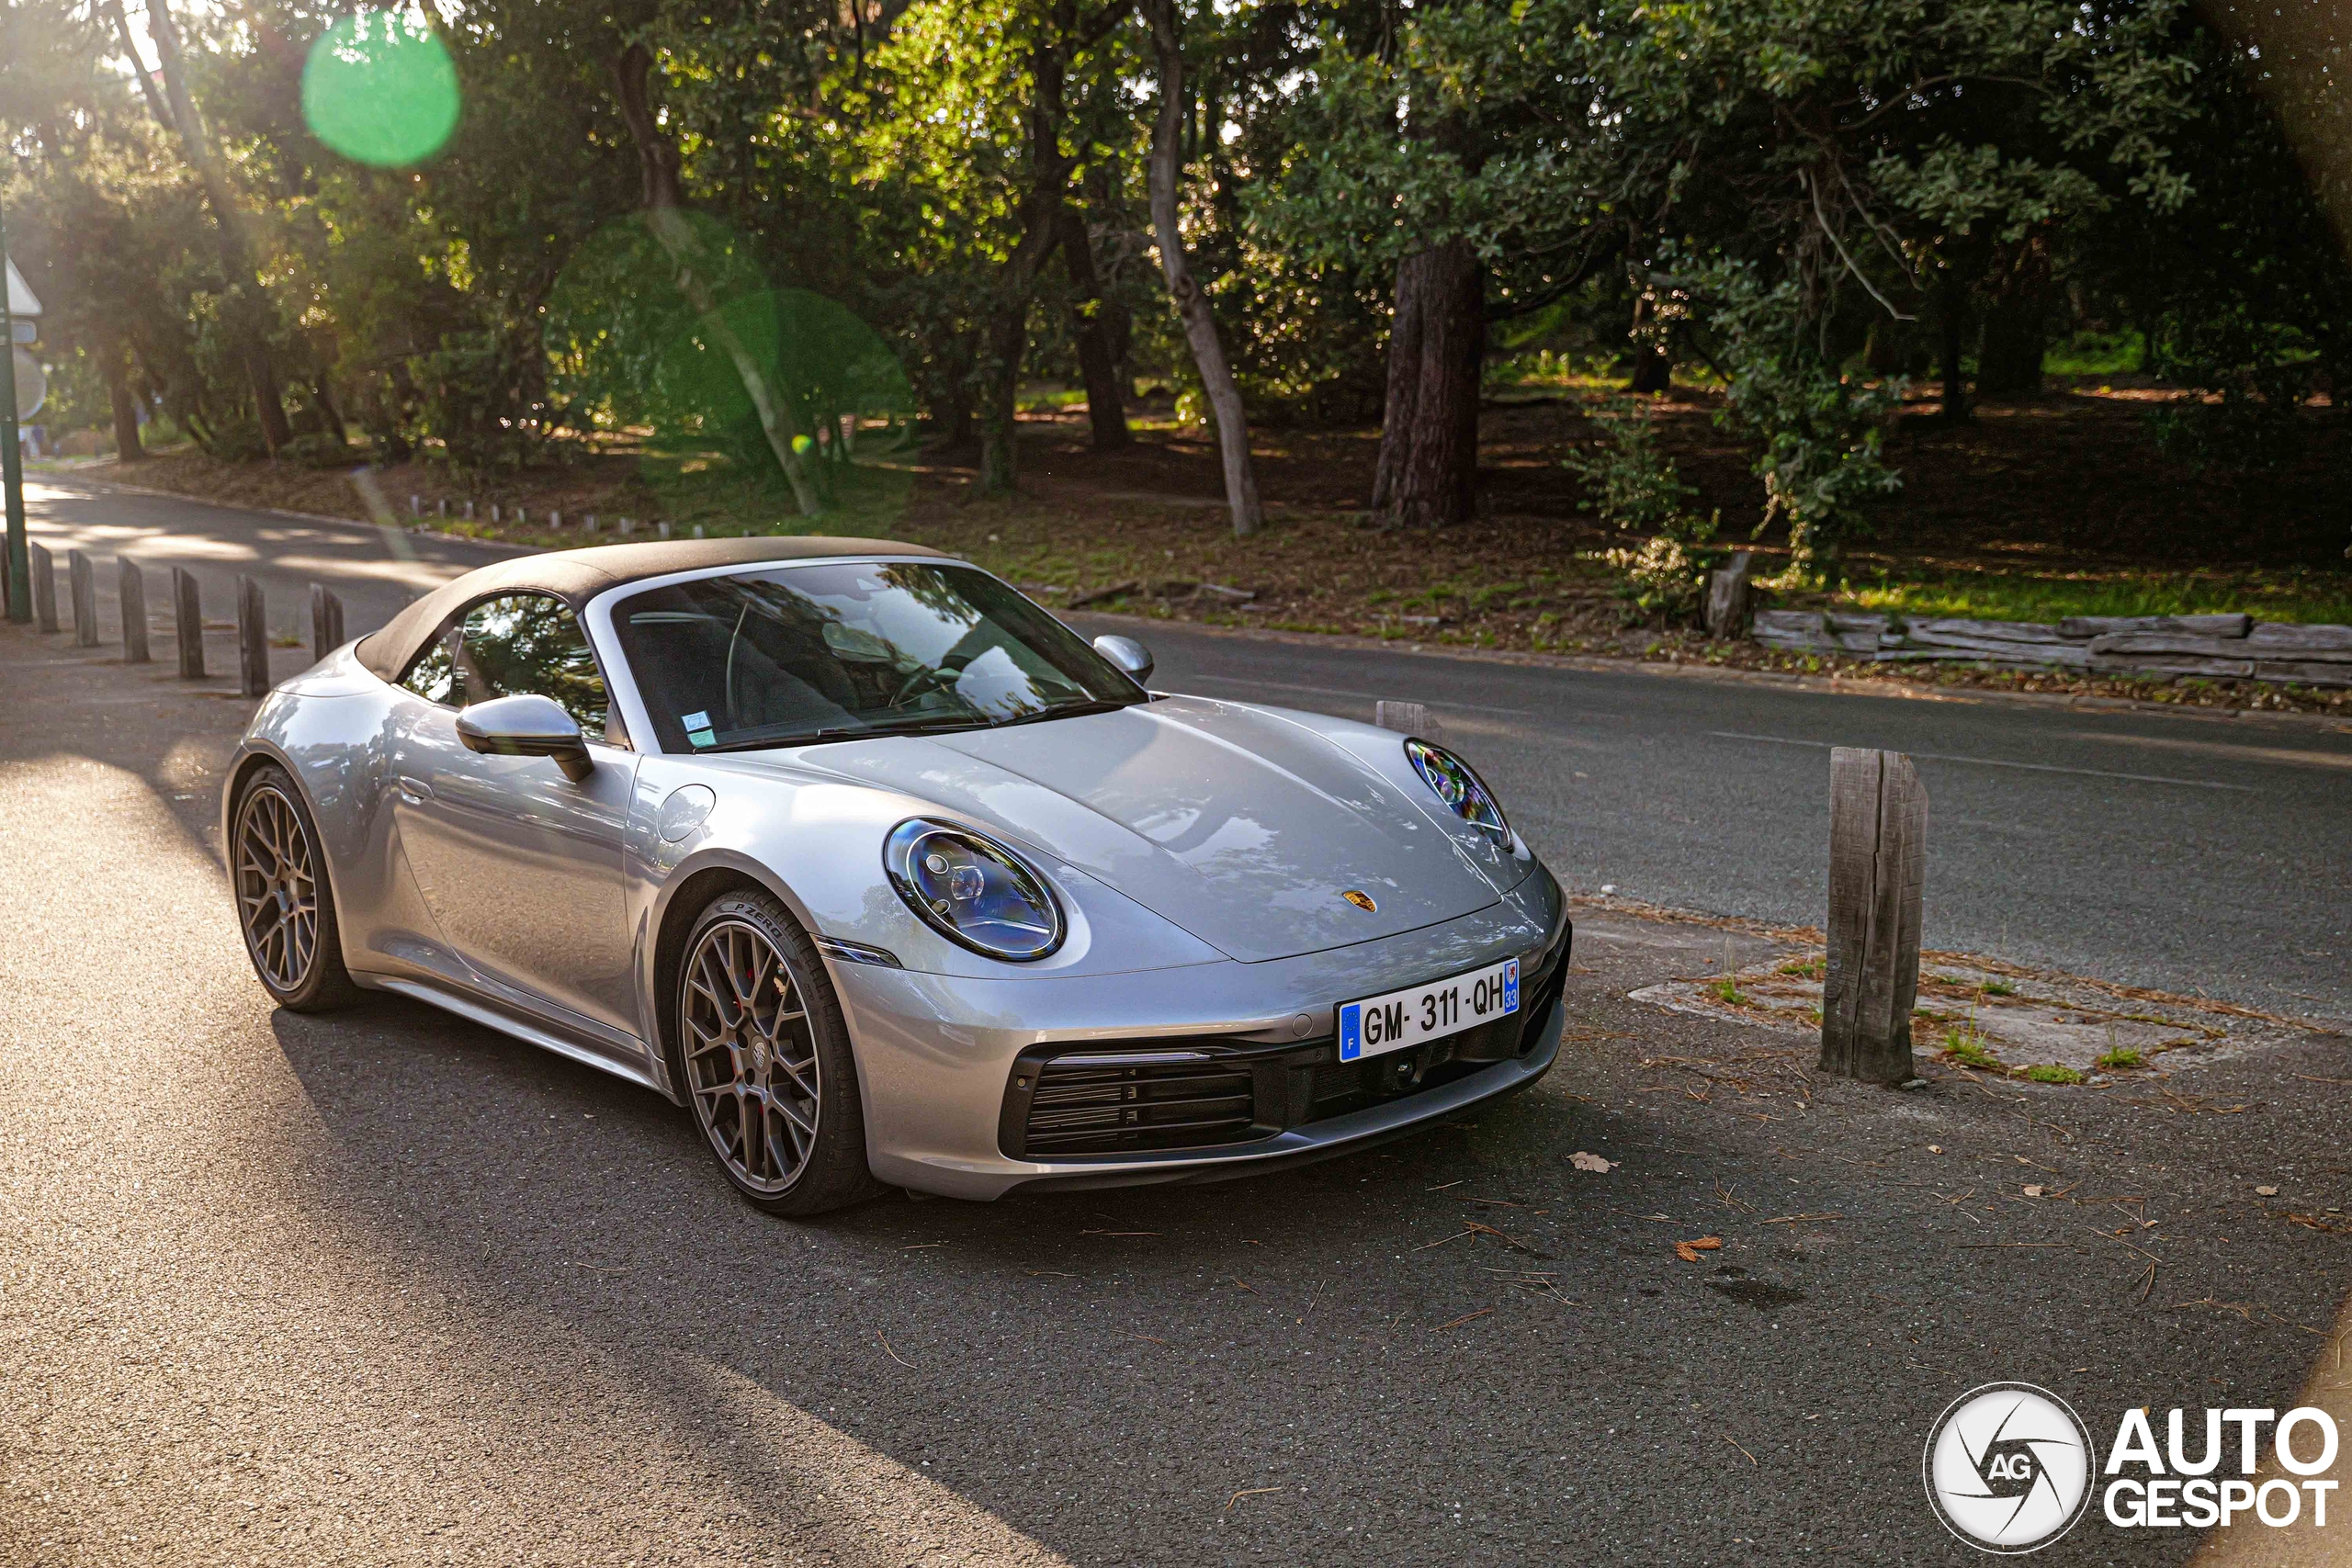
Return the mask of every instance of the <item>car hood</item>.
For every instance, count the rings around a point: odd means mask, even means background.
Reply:
[[[1228,955],[1250,962],[1285,957],[1388,936],[1464,915],[1496,902],[1498,893],[1422,804],[1358,759],[1303,726],[1254,707],[1181,696],[1101,714],[989,730],[835,744],[801,752],[797,763],[907,793],[989,825],[1099,879]],[[1368,911],[1343,897],[1352,889],[1376,906]]]

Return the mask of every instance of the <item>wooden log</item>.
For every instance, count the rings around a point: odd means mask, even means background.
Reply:
[[[2352,662],[2352,626],[2257,623],[2246,639],[2247,651],[2259,657],[2271,658],[2344,660]]]
[[[2352,663],[2328,661],[2263,660],[2253,663],[2253,678],[2267,681],[2333,687],[2352,686]]]
[[[1738,638],[1746,635],[1751,606],[1752,551],[1737,551],[1726,565],[1710,574],[1704,617],[1704,627],[1712,637],[1722,639]]]
[[[2247,636],[2253,623],[2250,615],[2241,613],[2185,615],[2111,616],[2064,617],[2058,625],[2061,634],[2071,638],[2086,639],[2099,637],[2148,634],[2204,637],[2239,638]]]
[[[1871,1082],[1898,1084],[1915,1077],[1910,1024],[1917,996],[1922,919],[1928,801],[1910,758],[1900,753],[1838,747],[1833,750],[1827,957],[1823,999],[1822,1049],[1817,1070]]]
[[[1960,618],[1931,618],[1907,621],[1907,637],[1914,645],[1949,638],[2064,648],[2076,646],[2051,624],[1997,621]]]
[[[263,589],[254,578],[241,575],[236,579],[238,648],[238,664],[241,694],[254,699],[266,695],[270,687],[269,653]]]
[[[1904,642],[1907,656],[1978,660],[2039,666],[2085,668],[2093,658],[2086,644],[2063,641],[2026,642],[1960,635],[1939,627],[1923,631],[1920,624],[1914,624]]]
[[[118,561],[119,598],[120,607],[124,661],[128,663],[143,663],[151,661],[148,618],[141,570],[132,558],[124,556]]]
[[[181,679],[202,679],[206,674],[199,592],[196,578],[184,568],[172,568],[172,585],[178,671]]]
[[[2147,632],[2104,635],[2092,638],[2086,646],[2093,657],[2134,657],[2157,656],[2195,659],[2245,660],[2250,656],[2247,638],[2198,637],[2177,633]]]
[[[31,586],[37,631],[43,634],[55,633],[60,629],[56,601],[54,564],[50,551],[41,544],[32,543],[28,546]]]
[[[1434,741],[1440,739],[1438,728],[1424,703],[1382,700],[1375,701],[1375,723],[1379,728]]]
[[[344,610],[338,596],[322,584],[314,581],[310,586],[312,635],[311,643],[314,661],[323,659],[345,641]]]
[[[2251,679],[2255,661],[2243,659],[2196,658],[2184,655],[2144,654],[2100,655],[2094,654],[2090,666],[2093,672],[2130,677],[2165,678],[2184,676],[2216,679]]]
[[[1817,611],[1788,610],[1758,611],[1752,615],[1751,633],[1754,639],[1768,646],[1798,650],[1827,650],[1837,647],[1828,637],[1824,616]]]
[[[74,643],[75,647],[95,648],[99,644],[94,564],[88,556],[80,549],[68,552],[69,595],[74,630]]]

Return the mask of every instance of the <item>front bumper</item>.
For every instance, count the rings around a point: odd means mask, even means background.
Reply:
[[[858,1059],[870,1167],[877,1179],[923,1191],[984,1201],[1018,1189],[1211,1181],[1299,1164],[1375,1144],[1532,1084],[1555,1059],[1561,1025],[1556,1000],[1572,936],[1564,899],[1551,876],[1540,869],[1494,906],[1438,926],[1333,951],[1256,964],[1223,962],[1118,976],[978,981],[848,964],[831,966]],[[1384,1077],[1397,1058],[1338,1066],[1332,1017],[1339,1002],[1462,973],[1515,955],[1533,986],[1507,1041],[1490,1025],[1408,1053],[1394,1082]],[[1068,1131],[1114,1124],[1097,1112],[1053,1122],[1032,1102],[1075,1079],[1148,1078],[1172,1058],[1207,1065],[1235,1088],[1219,1122],[1146,1124],[1139,1138]],[[1154,1107],[1147,1102],[1125,1119],[1155,1122]],[[1140,1103],[1158,1092],[1146,1084],[1125,1092]],[[1104,1099],[1082,1090],[1061,1103]],[[1039,1067],[1077,1069],[1058,1078]]]

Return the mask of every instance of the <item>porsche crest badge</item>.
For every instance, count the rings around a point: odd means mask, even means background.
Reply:
[[[1341,895],[1346,901],[1370,914],[1377,911],[1376,902],[1367,894],[1358,889],[1347,889]]]

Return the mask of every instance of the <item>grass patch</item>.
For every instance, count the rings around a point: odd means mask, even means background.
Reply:
[[[1984,995],[2005,998],[2011,998],[2018,995],[2016,987],[2005,981],[1995,979],[1984,981],[1980,988]]]
[[[1709,983],[1704,987],[1707,994],[1727,1005],[1745,1008],[1751,1005],[1751,998],[1738,989],[1735,979],[1728,977]]]
[[[2097,1060],[2097,1066],[2107,1069],[2124,1069],[2136,1068],[2144,1065],[2145,1057],[2137,1048],[2119,1047],[2102,1054]]]
[[[1819,980],[1826,977],[1826,959],[1821,957],[1791,960],[1779,966],[1774,973],[1793,977]]]
[[[1943,1037],[1942,1055],[1946,1060],[1966,1066],[1997,1072],[2006,1071],[2005,1066],[1985,1049],[1980,1037],[1971,1029],[1961,1025],[1947,1030]]]
[[[2030,1081],[2047,1084],[2078,1084],[2085,1081],[2084,1074],[2075,1069],[2056,1064],[2041,1064],[2025,1068],[2021,1076]]]
[[[2263,620],[2316,624],[2352,624],[2352,573],[2331,570],[2179,570],[2120,569],[2054,573],[1964,572],[1892,576],[1849,589],[1840,602],[1860,608],[1920,618],[1962,618],[2052,623],[2069,616],[2179,615],[2245,612]]]

